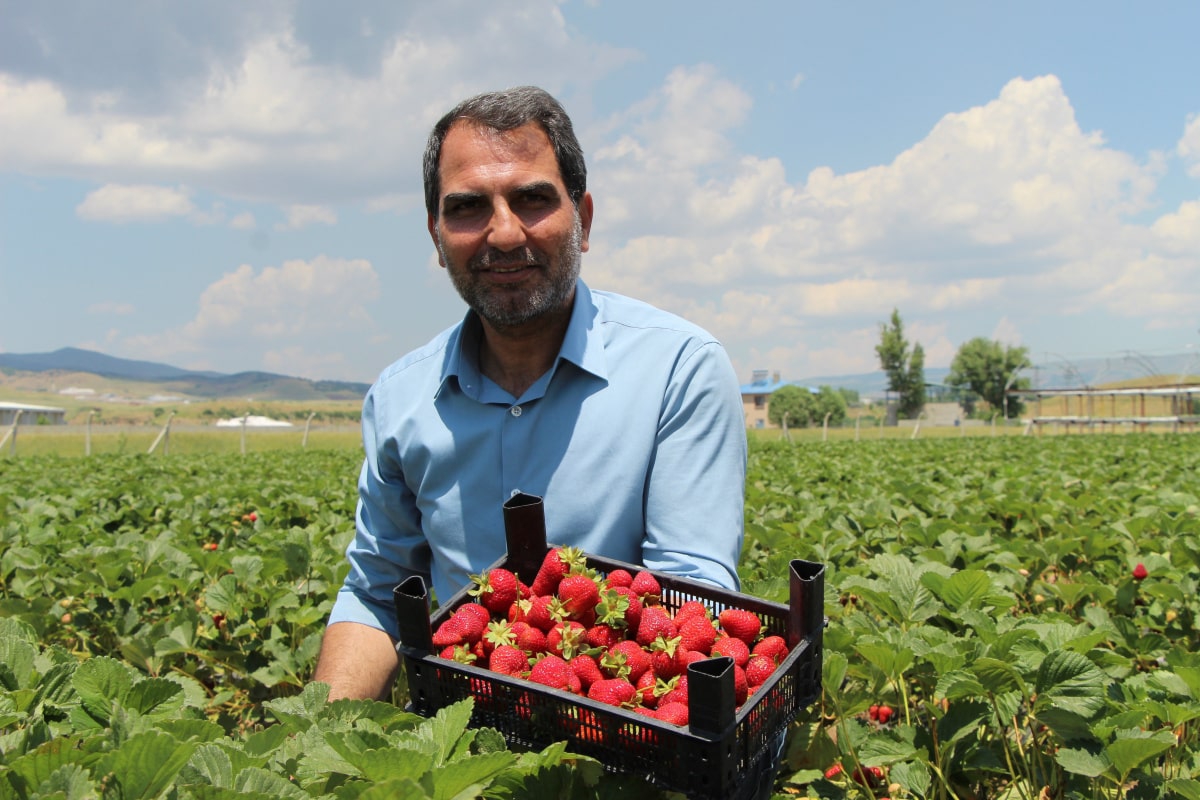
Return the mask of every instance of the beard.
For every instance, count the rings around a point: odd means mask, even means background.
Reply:
[[[572,298],[581,269],[582,251],[582,223],[577,211],[570,234],[556,253],[548,255],[528,247],[507,253],[496,250],[489,250],[471,258],[466,265],[454,264],[439,238],[437,248],[456,290],[471,309],[494,328],[501,331],[516,328],[546,315],[565,310]],[[527,287],[527,281],[512,289],[494,286],[478,279],[478,271],[519,265],[538,266],[544,274],[534,277],[535,285]]]

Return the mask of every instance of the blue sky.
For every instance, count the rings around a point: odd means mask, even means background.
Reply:
[[[439,267],[425,228],[418,161],[429,127],[451,104],[479,91],[532,82],[552,91],[571,112],[587,154],[596,218],[583,270],[589,285],[637,296],[701,323],[725,343],[742,377],[761,367],[794,379],[874,371],[880,325],[898,308],[909,338],[925,347],[928,367],[948,366],[960,344],[978,336],[1028,347],[1035,361],[1192,353],[1200,351],[1200,3],[849,3],[563,2],[528,0],[519,4],[358,2],[38,3],[0,1],[0,351],[29,353],[69,346],[223,372],[264,370],[305,377],[370,381],[384,366],[458,320],[465,309]]]

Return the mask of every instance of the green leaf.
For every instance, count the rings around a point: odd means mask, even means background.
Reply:
[[[103,773],[112,773],[112,781],[120,787],[119,792],[123,800],[133,800],[137,798],[156,798],[170,786],[179,772],[188,761],[197,745],[192,742],[179,742],[168,734],[156,731],[149,731],[133,736],[102,761]]]
[[[309,795],[300,788],[279,775],[258,767],[246,767],[237,774],[234,787],[238,793],[246,793],[272,797],[287,797],[299,800],[308,800]]]
[[[1082,749],[1074,748],[1060,748],[1055,755],[1055,759],[1064,770],[1071,773],[1093,778],[1103,775],[1111,765],[1107,758],[1100,754],[1094,754]]]
[[[997,694],[1013,691],[1019,691],[1024,693],[1024,682],[1018,672],[1009,663],[988,657],[976,659],[969,669],[978,679],[987,692]]]
[[[1118,732],[1118,739],[1105,746],[1104,753],[1123,782],[1127,779],[1134,769],[1146,761],[1176,745],[1176,739],[1170,731],[1148,732],[1134,729]]]
[[[98,720],[107,721],[111,714],[114,703],[124,700],[134,680],[128,667],[116,660],[108,657],[96,657],[81,663],[72,676],[72,684],[86,711]]]
[[[243,598],[238,588],[238,580],[232,575],[223,575],[205,591],[205,603],[212,611],[224,614],[240,612],[243,604]]]
[[[37,651],[33,644],[15,636],[0,637],[0,665],[4,666],[0,673],[0,684],[10,691],[27,688],[32,688],[31,684],[34,668],[33,666]]]
[[[920,798],[929,797],[931,785],[931,774],[928,766],[920,761],[906,761],[892,766],[888,773],[888,780],[893,783],[897,783],[905,790],[914,796]]]
[[[165,714],[178,711],[183,705],[183,689],[178,683],[162,678],[147,678],[132,684],[123,704],[128,709],[144,715],[153,714]]]
[[[1108,678],[1099,668],[1083,655],[1068,650],[1059,650],[1049,654],[1043,661],[1038,671],[1035,686],[1038,697],[1035,710],[1049,706],[1070,712],[1090,720],[1105,707]]]
[[[1200,780],[1185,778],[1175,778],[1165,782],[1164,786],[1165,796],[1173,796],[1181,798],[1184,800],[1200,800]]]
[[[67,800],[85,800],[96,797],[98,793],[90,775],[85,768],[77,764],[68,764],[57,769],[39,786],[35,788],[34,796],[49,797],[59,796]]]
[[[939,581],[933,572],[922,575],[922,583],[935,591],[941,601],[948,607],[956,610],[984,604],[992,590],[991,580],[986,571],[972,569],[958,571],[946,579]]]

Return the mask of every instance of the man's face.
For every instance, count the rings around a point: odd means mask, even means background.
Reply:
[[[587,251],[592,212],[591,196],[585,193],[577,209],[568,196],[548,136],[534,123],[504,133],[460,121],[452,126],[443,143],[440,160],[439,218],[427,221],[441,261],[460,295],[477,314],[497,330],[510,330],[551,313],[569,310],[583,252]]]

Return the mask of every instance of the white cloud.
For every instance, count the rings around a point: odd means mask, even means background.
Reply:
[[[1177,145],[1177,152],[1185,161],[1188,165],[1188,175],[1200,178],[1200,114],[1194,114],[1189,117],[1186,125],[1184,134]]]
[[[232,218],[229,223],[230,227],[236,230],[255,230],[257,222],[253,213],[247,211],[239,214]]]
[[[151,185],[126,185],[108,184],[90,193],[75,210],[80,218],[93,221],[126,222],[137,221],[158,221],[169,218],[192,215],[196,210],[190,198],[191,191],[185,187],[171,187]]]
[[[335,210],[329,206],[309,205],[292,205],[286,208],[287,221],[276,225],[275,230],[297,230],[313,224],[320,224],[333,225],[337,223],[338,216]]]
[[[267,368],[293,375],[331,377],[317,370],[340,346],[332,337],[348,337],[349,341],[374,335],[374,323],[367,307],[380,296],[379,277],[367,260],[334,258],[322,255],[310,260],[293,260],[258,270],[245,263],[207,287],[200,296],[195,317],[178,328],[150,335],[130,337],[124,343],[126,349],[144,357],[181,359],[194,358],[221,348],[237,348],[241,360],[251,362],[257,370]],[[306,352],[305,360],[284,370],[280,353]]]

